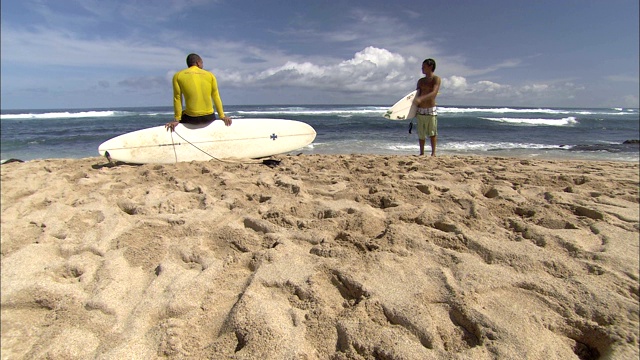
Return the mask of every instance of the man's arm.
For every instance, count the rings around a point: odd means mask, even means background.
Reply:
[[[176,126],[178,125],[182,115],[182,97],[181,90],[177,81],[178,73],[176,73],[173,78],[172,82],[173,88],[173,98],[174,116],[174,120],[165,124],[165,128],[169,131],[173,132]]]
[[[219,93],[217,84],[217,80],[213,74],[211,74],[212,80],[211,92],[211,96],[213,100],[214,106],[220,118],[224,118],[225,116],[222,102]]]
[[[425,95],[425,99],[435,100],[436,96],[438,95],[441,82],[441,80],[439,76],[434,76],[434,82],[432,90],[427,94]]]
[[[226,126],[231,125],[232,121],[229,117],[225,116],[222,102],[219,94],[216,77],[211,73],[212,79],[212,91],[211,96],[213,100],[215,109],[218,113],[219,118],[223,120]]]
[[[178,76],[178,73],[176,73],[173,78],[172,85],[173,83],[173,97],[174,117],[175,121],[179,121],[181,119],[182,113],[182,95],[180,87],[177,80]]]

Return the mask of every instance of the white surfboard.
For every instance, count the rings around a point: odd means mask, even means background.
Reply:
[[[417,105],[413,104],[413,100],[416,96],[417,90],[415,90],[398,101],[384,114],[384,117],[391,120],[404,120],[414,118],[416,115],[417,109]]]
[[[256,118],[246,118],[244,119],[232,119],[232,126],[225,126],[223,121],[217,120],[205,126],[200,125],[182,124],[177,125],[174,132],[167,131],[163,125],[131,132],[113,138],[102,143],[98,149],[99,154],[114,160],[138,164],[153,163],[171,163],[189,161],[207,161],[213,159],[242,159],[266,157],[299,149],[312,143],[316,136],[315,130],[309,125],[299,121],[280,119]]]

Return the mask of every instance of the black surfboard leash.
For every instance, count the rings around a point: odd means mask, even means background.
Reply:
[[[204,150],[200,148],[183,137],[176,131],[175,130],[171,132],[173,133],[172,134],[175,132],[175,134],[187,143],[208,156],[213,159],[221,162],[228,163],[245,163],[250,164],[257,163],[259,162],[239,161],[230,161],[222,159],[220,159],[210,154]],[[175,157],[176,157],[176,163],[178,162],[177,159],[177,153],[175,147],[175,145],[173,145]],[[174,143],[173,138],[173,134],[172,137],[172,143]]]

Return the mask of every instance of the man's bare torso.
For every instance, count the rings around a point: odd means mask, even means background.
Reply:
[[[419,79],[417,86],[419,90],[419,95],[424,95],[429,93],[433,91],[436,84],[439,80],[439,76],[433,75],[429,78],[425,77]],[[431,108],[436,106],[435,97],[428,99],[426,99],[418,103],[418,107],[423,108]]]

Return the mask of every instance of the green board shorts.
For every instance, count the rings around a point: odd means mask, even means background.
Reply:
[[[426,139],[426,137],[433,137],[438,135],[437,130],[437,115],[427,115],[417,114],[417,126],[418,138],[422,140]]]

